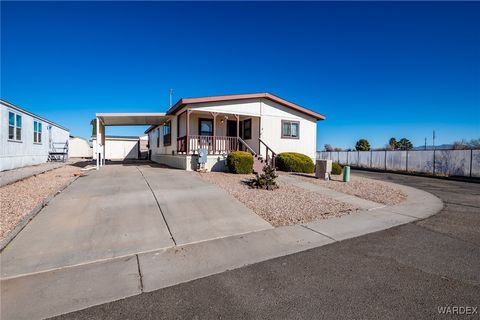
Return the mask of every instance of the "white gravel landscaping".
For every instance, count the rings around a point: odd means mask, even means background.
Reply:
[[[194,173],[206,180],[219,186],[272,225],[276,227],[310,222],[314,220],[340,216],[353,212],[356,208],[350,205],[321,195],[315,192],[310,191],[281,182],[279,182],[279,188],[272,191],[260,189],[253,189],[242,182],[253,177],[253,175],[241,175],[217,172],[209,172],[207,173]]]
[[[348,183],[343,183],[343,175],[332,175],[332,180],[328,181],[321,179],[316,179],[314,174],[300,174],[294,173],[278,172],[279,174],[286,175],[325,187],[332,189],[336,191],[355,196],[367,200],[387,205],[395,205],[405,200],[407,196],[399,190],[379,181],[356,176],[352,174]]]
[[[3,240],[22,220],[26,216],[45,199],[50,195],[55,193],[74,178],[74,174],[80,174],[80,168],[72,165],[65,165],[65,166],[15,182],[6,186],[0,187],[0,240]]]

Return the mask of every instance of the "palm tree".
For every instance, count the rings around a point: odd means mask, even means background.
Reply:
[[[406,138],[402,138],[398,143],[401,150],[411,150],[413,148],[413,144],[407,139]]]
[[[389,139],[389,143],[388,143],[392,151],[393,150],[397,150],[399,147],[399,143],[396,139],[396,138],[393,137]]]

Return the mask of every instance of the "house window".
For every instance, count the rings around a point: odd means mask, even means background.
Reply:
[[[42,123],[35,121],[34,122],[34,143],[41,143],[42,141]]]
[[[9,112],[8,123],[8,139],[11,140],[21,141],[22,137],[22,116],[13,112]]]
[[[157,132],[157,148],[161,147],[160,146],[160,130],[158,127]]]
[[[199,119],[199,135],[204,136],[213,136],[213,120],[211,119],[201,119],[203,118]]]
[[[297,139],[299,139],[299,127],[300,123],[297,121],[292,121],[282,120],[282,138]]]
[[[252,120],[250,119],[248,119],[243,121],[243,139],[251,139],[252,137]]]
[[[171,144],[171,122],[169,122],[163,125],[163,145],[166,146],[170,146]]]

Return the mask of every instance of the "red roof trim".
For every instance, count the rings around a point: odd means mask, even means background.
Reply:
[[[188,104],[204,103],[211,102],[227,101],[238,100],[253,99],[262,98],[268,99],[295,110],[310,116],[318,120],[324,120],[327,118],[325,116],[296,104],[283,99],[277,96],[273,95],[269,93],[256,93],[252,94],[241,94],[233,95],[215,96],[196,98],[183,98],[181,99],[167,111],[167,114],[174,114],[183,107]]]

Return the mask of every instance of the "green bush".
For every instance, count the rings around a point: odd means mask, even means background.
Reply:
[[[285,152],[277,155],[276,159],[276,163],[279,170],[284,171],[290,172],[309,173],[313,173],[315,168],[314,164],[311,158],[306,155],[300,153],[292,152]]]
[[[338,175],[342,174],[342,166],[340,164],[333,162],[332,165],[332,172],[330,172],[334,175]]]
[[[248,174],[252,173],[253,169],[253,156],[251,153],[242,151],[236,151],[228,154],[227,159],[227,167],[231,173],[240,174]]]

